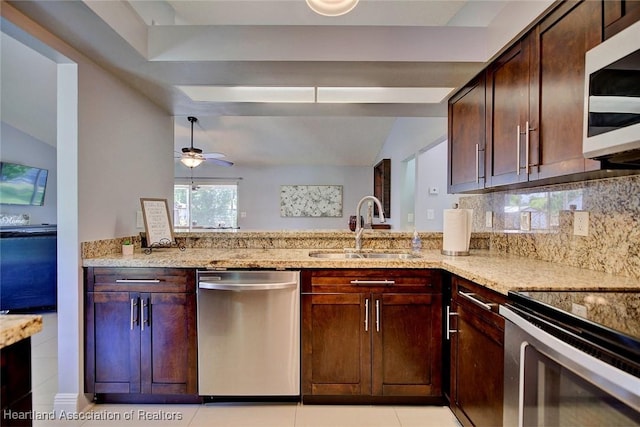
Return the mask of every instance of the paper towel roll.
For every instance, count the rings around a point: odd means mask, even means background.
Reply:
[[[469,247],[472,224],[472,219],[473,209],[445,209],[443,214],[443,243],[442,254],[458,256],[463,255],[469,255]]]

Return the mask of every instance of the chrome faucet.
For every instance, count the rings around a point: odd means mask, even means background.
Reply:
[[[365,196],[358,202],[356,210],[356,217],[355,240],[355,250],[360,251],[362,248],[362,237],[363,229],[361,225],[360,218],[360,214],[361,208],[363,204],[366,200],[371,200],[377,204],[378,210],[381,224],[385,222],[385,219],[383,210],[382,205],[379,199],[373,196]]]

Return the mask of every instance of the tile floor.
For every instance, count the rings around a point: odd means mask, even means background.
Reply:
[[[60,414],[53,420],[34,420],[34,427],[71,426],[91,427],[106,426],[125,426],[202,427],[209,426],[232,427],[385,427],[455,427],[460,426],[448,408],[423,406],[374,406],[277,404],[218,404],[196,405],[121,405],[107,404],[95,405],[88,410],[96,419],[60,419]],[[32,337],[33,411],[41,414],[52,413],[54,397],[57,391],[57,314],[43,312],[44,330]]]

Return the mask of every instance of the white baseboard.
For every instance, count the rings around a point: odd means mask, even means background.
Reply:
[[[75,413],[84,411],[88,409],[92,404],[87,398],[85,394],[73,393],[57,393],[54,399],[54,409],[57,414],[63,411],[67,413]]]

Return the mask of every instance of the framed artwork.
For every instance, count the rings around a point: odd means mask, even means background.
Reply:
[[[390,203],[391,199],[390,195],[391,183],[390,185],[391,177],[391,159],[384,159],[374,166],[374,196],[380,200],[383,208],[385,218],[390,218],[391,214],[390,209]],[[377,205],[374,204],[374,216],[379,217]]]
[[[281,217],[343,217],[343,190],[341,185],[282,185],[280,192],[280,207]]]
[[[156,244],[167,244],[174,243],[174,237],[169,208],[167,199],[145,198],[140,198],[147,240],[147,247]]]

